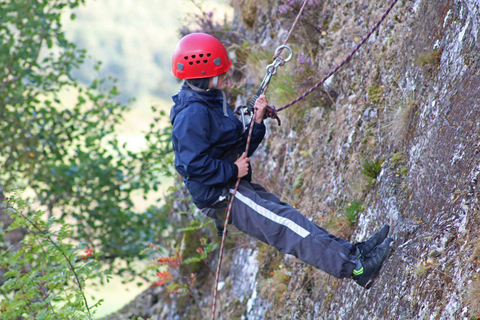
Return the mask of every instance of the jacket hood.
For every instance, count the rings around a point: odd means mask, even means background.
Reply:
[[[221,108],[223,101],[223,96],[221,92],[217,90],[209,91],[196,91],[192,89],[184,82],[178,94],[174,95],[172,99],[175,104],[172,106],[170,114],[170,120],[173,126],[173,124],[176,116],[184,109],[192,103],[197,102],[207,106],[211,108]]]

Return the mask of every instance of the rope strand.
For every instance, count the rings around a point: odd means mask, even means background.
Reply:
[[[298,22],[300,17],[302,14],[308,0],[305,0],[302,5],[300,10],[295,19],[287,35],[284,40],[283,45],[286,45],[292,33]],[[281,49],[273,56],[272,60],[274,60],[282,53],[283,49]]]
[[[295,104],[303,99],[315,90],[334,74],[350,60],[353,56],[370,37],[378,28],[392,9],[398,0],[393,0],[388,8],[381,18],[374,26],[370,31],[362,40],[343,61],[338,65],[323,78],[312,87],[306,91],[306,92],[289,103],[275,110],[277,112],[281,111]]]
[[[227,212],[224,225],[224,230],[223,230],[221,246],[219,255],[219,259],[217,269],[215,283],[214,293],[212,309],[212,316],[211,320],[215,320],[216,302],[217,298],[218,286],[222,262],[224,247],[226,237],[229,218],[231,213],[234,199],[240,183],[241,178],[238,178],[228,206]],[[252,134],[255,120],[256,111],[254,111],[252,119],[249,127],[249,131],[245,151],[245,155],[248,155],[249,148]]]
[[[381,18],[370,31],[345,59],[317,83],[303,94],[281,108],[275,109],[275,107],[270,107],[266,115],[276,116],[278,112],[287,108],[298,102],[307,96],[321,85],[349,61],[353,56],[370,37],[378,28],[392,9],[398,0],[393,0],[388,8]],[[218,285],[220,274],[223,256],[225,242],[229,218],[231,213],[234,199],[241,179],[238,178],[228,206],[224,227],[216,275],[212,311],[212,316],[211,320],[215,320],[216,305],[218,289]],[[308,0],[305,0],[292,26],[283,43],[285,45],[289,39],[305,7]],[[254,111],[249,130],[245,153],[247,156],[249,148],[255,120],[256,112]],[[281,53],[283,49],[281,49],[273,58],[274,61]]]

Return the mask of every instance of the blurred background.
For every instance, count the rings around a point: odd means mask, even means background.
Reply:
[[[144,144],[143,131],[147,130],[153,116],[150,106],[155,106],[168,113],[171,106],[171,97],[179,90],[179,83],[171,74],[171,56],[174,48],[180,37],[180,28],[188,24],[189,19],[192,15],[201,14],[200,8],[206,11],[213,11],[215,19],[226,19],[230,22],[233,15],[233,9],[227,0],[207,0],[203,1],[183,0],[170,1],[164,0],[87,0],[85,5],[63,16],[63,24],[68,39],[76,44],[78,48],[87,50],[87,61],[74,74],[84,85],[89,85],[95,77],[113,78],[121,94],[116,98],[123,103],[127,103],[132,107],[118,131],[120,140],[127,143],[128,148],[138,151]],[[137,287],[133,282],[124,283],[126,279],[116,276],[107,286],[87,290],[88,297],[104,300],[96,315],[97,319],[119,309],[152,284],[146,283]],[[139,208],[147,208],[149,200],[138,197],[136,205]],[[93,66],[100,62],[100,67],[97,72]],[[168,188],[168,183],[163,183],[162,188]],[[71,19],[72,14],[75,18]]]
[[[81,49],[86,49],[89,58],[74,75],[84,84],[89,85],[96,75],[93,65],[101,61],[100,76],[104,78],[112,77],[116,79],[120,94],[118,98],[124,104],[134,97],[135,101],[131,102],[132,109],[121,129],[121,138],[127,142],[131,148],[138,148],[142,142],[142,130],[148,125],[151,114],[150,106],[154,105],[168,111],[171,105],[171,96],[175,94],[179,88],[179,83],[171,74],[171,56],[174,48],[180,37],[179,29],[188,23],[190,16],[201,13],[199,8],[214,13],[214,18],[231,20],[233,9],[227,0],[204,0],[200,1],[188,0],[169,1],[165,0],[87,0],[85,5],[74,11],[75,19],[71,20],[68,15],[64,15],[64,26],[69,40],[74,42]]]

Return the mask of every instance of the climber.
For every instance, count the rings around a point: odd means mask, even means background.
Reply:
[[[185,80],[178,94],[173,97],[174,105],[171,110],[170,119],[173,126],[172,140],[175,157],[175,168],[184,178],[184,182],[192,197],[195,205],[208,217],[216,219],[224,219],[224,213],[237,178],[242,178],[234,199],[229,224],[233,224],[237,229],[273,246],[281,252],[293,255],[308,264],[338,278],[353,278],[358,284],[367,289],[371,287],[390,251],[390,245],[393,239],[387,237],[390,227],[387,225],[365,242],[354,244],[333,235],[316,225],[291,206],[283,202],[275,195],[266,191],[261,185],[251,182],[250,156],[254,153],[265,135],[265,127],[263,120],[267,105],[266,97],[262,94],[254,104],[255,116],[250,148],[248,154],[244,154],[248,132],[227,105],[224,91],[227,85],[227,73],[232,63],[223,44],[213,36],[202,33],[194,33],[181,38],[174,51],[172,62],[172,72],[176,78]]]

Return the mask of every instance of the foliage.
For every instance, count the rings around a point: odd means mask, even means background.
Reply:
[[[259,279],[260,295],[264,298],[276,304],[283,304],[285,301],[286,294],[288,290],[288,285],[291,279],[291,272],[288,270],[286,270],[280,265],[281,268],[272,272],[271,277]]]
[[[293,58],[297,61],[290,62],[285,66],[288,70],[279,70],[283,72],[277,73],[272,79],[272,87],[274,88],[275,98],[280,104],[285,104],[294,99],[304,91],[306,86],[313,84],[318,75],[317,72],[317,67],[311,59],[303,54],[300,53]]]
[[[426,74],[432,76],[435,74],[439,67],[441,60],[441,58],[443,51],[442,49],[432,49],[423,52],[415,57],[415,63],[423,69]]]
[[[282,262],[285,255],[277,250],[273,247],[262,242],[258,242],[256,246],[256,259],[259,264],[259,275],[265,278],[269,278],[273,276],[274,272],[282,268]]]
[[[156,260],[159,267],[167,267],[167,271],[159,271],[157,275],[161,281],[155,282],[159,286],[174,280],[168,288],[170,292],[179,293],[178,289],[183,289],[183,293],[188,291],[188,283],[192,284],[196,273],[185,274],[185,270],[190,270],[190,268],[186,268],[187,265],[194,264],[203,263],[208,257],[218,246],[214,243],[210,242],[202,235],[199,239],[199,243],[185,243],[186,246],[194,246],[194,251],[183,248],[181,253],[177,250],[174,255],[166,257],[162,256]],[[207,226],[207,222],[201,223],[195,220],[191,220],[190,225],[185,228],[176,231],[187,233],[199,233],[199,230],[203,230]],[[162,251],[161,247],[157,245],[151,244],[149,246],[159,253]],[[175,280],[172,274],[172,272],[176,273]],[[185,281],[186,277],[189,277],[189,281]],[[175,281],[181,282],[176,284]],[[176,290],[172,290],[173,287]]]
[[[206,277],[210,276],[209,268],[207,262],[218,245],[209,239],[208,228],[205,228],[207,221],[201,222],[194,220],[190,220],[190,224],[183,229],[177,229],[175,233],[184,233],[180,241],[171,238],[168,244],[176,247],[174,253],[169,255],[165,255],[165,247],[153,243],[149,245],[151,255],[156,255],[157,257],[149,268],[157,270],[156,275],[158,279],[154,284],[164,289],[165,299],[175,295],[178,302],[176,306],[181,314],[188,307],[188,312],[203,312],[202,308],[195,301],[201,301],[201,294],[198,289],[198,286],[204,283]],[[204,314],[204,318],[208,317]]]
[[[312,54],[306,54],[298,47],[292,47],[294,54],[292,61],[288,62],[283,68],[282,66],[272,79],[270,89],[272,103],[276,104],[280,106],[285,105],[304,93],[323,77],[325,70],[320,69]],[[306,111],[310,108],[320,107],[329,110],[338,96],[337,92],[327,86],[321,86],[310,94],[309,98],[300,101],[298,106],[286,109],[287,117],[291,125],[294,130],[299,130],[304,127],[304,118]]]
[[[392,103],[386,104],[386,111],[384,114],[386,123],[385,128],[392,138],[393,143],[399,145],[407,143],[411,134],[415,119],[419,103],[419,97],[423,94],[413,90],[407,91],[397,84],[398,88],[398,94],[395,95]]]
[[[72,237],[73,232],[71,226],[52,217],[47,219],[45,211],[30,212],[29,203],[15,195],[7,200],[7,209],[14,221],[6,231],[10,231],[21,228],[26,230],[27,234],[21,242],[20,250],[4,250],[0,252],[0,264],[2,269],[6,270],[5,277],[7,281],[1,285],[0,290],[3,296],[0,303],[0,317],[5,320],[14,320],[26,318],[33,319],[91,319],[101,301],[89,306],[85,297],[84,289],[87,280],[97,279],[101,282],[108,279],[108,273],[101,270],[101,266],[96,259],[99,254],[90,249],[85,250],[86,243],[74,244],[67,240]],[[1,237],[2,246],[4,233]]]
[[[149,149],[139,153],[127,151],[125,145],[120,145],[115,133],[116,125],[122,121],[127,106],[112,101],[118,93],[117,88],[104,79],[95,79],[89,87],[80,86],[72,76],[72,71],[84,62],[86,52],[79,49],[65,38],[61,23],[62,12],[66,8],[74,8],[82,4],[84,0],[34,1],[6,1],[0,4],[0,125],[0,161],[1,165],[0,180],[7,191],[20,182],[32,188],[36,197],[47,209],[48,216],[59,215],[60,222],[75,219],[70,236],[80,242],[84,241],[97,252],[104,252],[103,258],[112,259],[119,257],[132,259],[138,256],[141,249],[155,237],[155,230],[164,228],[154,209],[139,213],[134,210],[132,194],[139,191],[145,194],[158,186],[159,173],[151,168],[156,165],[156,170],[165,171],[171,163],[171,150],[169,146],[169,128],[163,129],[153,124],[148,133]],[[69,91],[76,95],[75,102],[70,106],[61,100],[61,93]],[[167,159],[163,164],[160,159]]]
[[[135,111],[142,114],[146,112],[144,98],[153,99],[161,98],[169,100],[173,92],[177,91],[177,82],[168,69],[171,62],[171,53],[178,39],[177,30],[178,21],[183,10],[178,10],[178,3],[174,1],[150,0],[124,1],[110,0],[86,1],[86,5],[74,10],[76,17],[74,21],[63,21],[64,28],[69,39],[73,39],[78,48],[87,48],[88,54],[85,63],[73,71],[73,75],[83,84],[88,85],[97,77],[97,73],[92,68],[94,61],[99,60],[103,62],[100,71],[102,75],[115,77],[117,86],[122,89],[119,95],[115,97],[115,101],[127,102],[129,98],[134,97],[138,99],[134,105]]]
[[[384,100],[383,91],[383,87],[372,86],[368,88],[367,87],[368,97],[369,101],[370,101],[374,104],[382,104],[380,103]]]
[[[363,202],[359,200],[356,200],[352,202],[348,204],[348,205],[345,209],[345,215],[350,223],[353,224],[357,222],[358,220],[359,214],[364,211],[364,207]]]
[[[380,157],[377,158],[373,160],[369,160],[365,158],[363,165],[362,163],[362,168],[361,173],[367,177],[369,178],[369,183],[373,182],[377,177],[381,170],[382,166],[384,162],[384,158]]]
[[[187,15],[185,23],[180,30],[181,36],[196,32],[202,32],[210,34],[218,38],[227,48],[233,43],[237,43],[236,39],[238,36],[232,29],[225,16],[224,21],[220,22],[214,19],[214,12],[205,10],[198,1],[191,0],[192,4],[198,9],[194,13]]]

